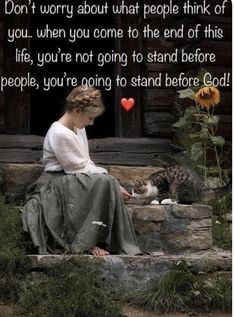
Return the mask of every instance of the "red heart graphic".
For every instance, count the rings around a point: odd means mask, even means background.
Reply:
[[[127,112],[131,110],[134,106],[135,104],[135,100],[133,98],[125,99],[127,98],[122,98],[121,101],[121,105]]]

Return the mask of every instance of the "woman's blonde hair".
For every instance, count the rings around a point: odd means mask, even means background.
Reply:
[[[65,110],[69,112],[70,112],[74,109],[79,108],[83,111],[87,112],[94,115],[98,115],[102,113],[105,109],[103,103],[101,94],[100,90],[94,87],[86,86],[77,86],[70,92],[66,99]]]

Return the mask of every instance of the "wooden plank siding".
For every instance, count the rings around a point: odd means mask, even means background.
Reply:
[[[17,134],[19,133],[26,134],[30,133],[30,88],[26,89],[22,93],[19,88],[11,87],[7,87],[4,91],[5,105],[5,133],[12,134]],[[25,76],[30,70],[29,64],[23,63],[17,63],[15,60],[15,52],[16,48],[20,49],[25,48],[29,48],[29,39],[21,38],[16,40],[12,43],[8,43],[5,39],[4,52],[4,75],[7,77]],[[7,16],[4,20],[5,28],[12,28],[29,29],[29,15],[13,15],[15,14]],[[17,4],[25,4],[25,0],[17,0]]]
[[[142,121],[141,88],[135,88],[128,85],[124,87],[116,87],[115,90],[116,103],[115,106],[115,115],[116,137],[137,138],[142,136]],[[140,38],[136,39],[129,38],[124,41],[121,39],[115,41],[115,50],[118,52],[126,52],[130,60],[133,49],[141,52],[142,42]],[[124,15],[116,16],[116,27],[123,29],[125,34],[130,25],[134,25],[136,28],[141,29],[141,19],[136,15]],[[141,71],[141,65],[136,63],[134,68],[132,63],[128,63],[127,67],[122,67],[118,62],[115,69],[116,75],[119,75],[121,77],[125,77],[129,82],[130,76],[138,75]],[[135,107],[129,112],[124,111],[120,106],[120,101],[122,97],[129,98],[135,98]],[[132,5],[134,1],[126,0],[125,3],[127,5]],[[120,5],[123,2],[120,0],[116,0],[116,3]]]
[[[3,6],[3,2],[1,2],[0,5],[0,76],[2,76],[4,67],[4,48],[3,50],[4,42],[4,23]],[[3,92],[0,92],[0,133],[3,133],[5,129],[5,124],[4,107],[4,97]]]
[[[121,27],[125,30],[131,25],[141,30],[147,24],[152,28],[158,28],[162,30],[170,27],[175,28],[183,23],[186,30],[195,26],[199,23],[203,27],[209,24],[213,27],[217,26],[223,28],[224,34],[222,39],[207,39],[202,38],[190,40],[186,37],[175,39],[166,39],[162,37],[157,39],[145,39],[140,37],[136,39],[116,40],[115,50],[129,54],[134,50],[144,53],[151,52],[173,52],[177,48],[193,52],[198,46],[205,52],[216,52],[216,63],[193,64],[179,63],[154,63],[132,64],[122,67],[117,63],[115,73],[128,79],[132,76],[157,77],[159,73],[167,73],[171,76],[176,76],[183,72],[196,75],[199,68],[203,66],[214,76],[220,76],[224,73],[232,72],[232,32],[231,3],[228,2],[224,16],[193,15],[188,17],[181,13],[176,16],[168,16],[165,20],[159,15],[151,15],[145,19],[141,19],[141,15],[119,15],[115,22],[115,28]],[[149,137],[154,138],[173,139],[175,131],[171,126],[177,119],[177,90],[182,87],[167,88],[162,83],[161,87],[118,87],[115,91],[115,121],[116,137],[127,138],[142,138]],[[30,134],[30,90],[20,93],[18,89],[8,88],[4,94],[0,92],[0,133],[13,134]],[[6,27],[16,27],[28,28],[29,22],[26,16],[9,16],[4,20],[2,7],[3,0],[0,4],[0,73],[9,76],[27,73],[29,69],[28,65],[14,62],[15,56],[15,47],[28,47],[30,43],[22,39],[8,45],[6,38]],[[227,140],[231,140],[232,134],[232,92],[230,87],[221,87],[221,102],[215,109],[215,114],[220,115],[220,124],[219,131]],[[120,106],[121,97],[135,97],[136,105],[131,112],[125,112]],[[191,104],[191,100],[181,100],[182,108],[185,108]],[[208,4],[213,8],[219,1],[207,0]],[[133,4],[132,0],[125,0],[126,5]],[[156,4],[156,0],[148,0],[148,4]],[[165,0],[158,0],[157,4],[165,3]],[[24,0],[17,0],[17,4],[24,3]],[[36,148],[34,154],[38,157]],[[122,0],[115,0],[120,4]],[[181,1],[174,1],[180,5]],[[142,6],[144,1],[139,0]]]
[[[179,101],[177,91],[186,87],[166,87],[164,83],[164,77],[167,72],[169,77],[176,77],[182,72],[189,77],[196,76],[201,66],[206,69],[214,76],[220,77],[225,73],[230,73],[232,76],[232,33],[231,2],[226,7],[225,15],[221,16],[196,15],[190,16],[178,15],[177,18],[170,16],[164,19],[159,15],[150,15],[147,19],[143,21],[143,27],[148,24],[151,29],[157,28],[161,32],[166,28],[177,28],[184,24],[184,29],[186,30],[200,24],[202,29],[209,24],[213,28],[217,26],[223,29],[224,34],[223,38],[209,39],[205,39],[203,35],[197,39],[179,38],[175,38],[167,39],[162,37],[153,39],[143,39],[143,51],[147,55],[148,52],[164,53],[172,53],[178,50],[178,54],[183,49],[187,52],[194,52],[198,47],[204,52],[216,52],[216,61],[213,63],[166,63],[144,63],[142,75],[145,77],[158,78],[160,72],[162,75],[161,87],[144,87],[142,90],[142,99],[143,107],[142,111],[143,127],[143,137],[161,137],[173,139],[175,132],[171,125],[177,121],[177,104]],[[230,85],[226,87],[218,87],[221,93],[221,102],[215,109],[215,114],[220,115],[220,121],[218,133],[222,134],[226,140],[230,141],[232,137],[232,102],[231,75],[230,78]],[[188,99],[180,100],[180,104],[183,110],[194,103]],[[210,4],[212,9],[218,2],[208,0],[206,4]],[[148,4],[156,4],[156,1],[150,0]],[[157,3],[165,2],[161,0]]]
[[[178,100],[174,90],[172,89],[146,89],[143,98],[143,106],[144,112],[148,111],[165,112],[173,113],[176,109],[176,105],[173,104]],[[221,93],[221,101],[215,109],[215,114],[223,114],[232,115],[232,106],[231,108],[232,100],[232,92],[224,90]],[[190,99],[184,99],[180,101],[181,105],[183,109],[194,104]]]
[[[107,138],[103,139],[93,139],[89,140],[89,147],[92,160],[97,164],[106,165],[110,165],[151,166],[149,165],[156,166],[158,163],[158,158],[165,155],[166,153],[170,154],[175,152],[174,148],[169,140],[158,138]],[[0,163],[42,163],[42,147],[44,138],[39,136],[29,135],[0,135]]]

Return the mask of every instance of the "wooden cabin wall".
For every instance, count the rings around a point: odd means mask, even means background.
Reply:
[[[0,6],[0,75],[1,77],[3,73],[4,61],[4,53],[3,49],[4,43],[4,19],[3,10],[1,10],[2,6],[2,3]],[[5,129],[5,124],[4,107],[4,96],[2,92],[0,92],[0,133],[3,133]]]
[[[202,38],[197,40],[193,39],[191,42],[187,39],[173,39],[167,40],[163,38],[155,39],[145,39],[143,45],[145,53],[154,51],[159,52],[174,52],[176,47],[179,49],[187,46],[187,51],[193,51],[198,47],[207,52],[216,52],[216,62],[212,64],[196,64],[153,63],[145,64],[143,72],[144,77],[156,77],[160,72],[171,74],[176,76],[182,72],[187,72],[197,74],[200,67],[207,69],[213,76],[219,76],[225,72],[232,72],[232,21],[231,14],[232,10],[230,1],[226,9],[226,13],[223,17],[219,16],[204,16],[200,15],[187,17],[183,16],[179,18],[170,17],[165,20],[158,16],[153,16],[143,21],[143,26],[149,24],[151,29],[158,28],[161,30],[167,28],[179,27],[183,22],[186,27],[193,27],[199,23],[204,26],[210,23],[212,27],[216,25],[224,29],[224,37],[221,39],[206,39]],[[174,134],[174,130],[171,125],[177,121],[177,90],[186,88],[179,87],[171,88],[162,87],[158,88],[144,88],[142,92],[143,108],[142,119],[143,117],[143,137],[165,137],[173,138]],[[220,115],[219,133],[227,140],[231,140],[232,134],[232,89],[230,83],[230,87],[218,87],[221,93],[221,102],[215,109],[215,113]],[[190,99],[181,99],[180,103],[185,107],[190,105]],[[215,5],[212,0],[206,2]],[[152,0],[154,5],[156,2]]]
[[[172,52],[176,47],[181,48],[188,44],[192,45],[192,51],[196,47],[202,48],[206,51],[215,51],[218,59],[214,65],[171,64],[145,64],[142,68],[137,70],[144,76],[157,76],[159,72],[171,73],[176,75],[182,72],[194,71],[203,66],[214,75],[218,75],[224,72],[231,72],[232,56],[232,33],[231,2],[225,16],[194,16],[177,18],[173,17],[169,17],[165,20],[156,15],[141,22],[141,28],[148,23],[151,28],[162,28],[179,25],[183,21],[185,25],[192,27],[198,23],[204,24],[218,25],[222,27],[224,31],[224,38],[220,39],[193,41],[189,44],[186,39],[166,40],[162,38],[153,40],[149,39],[139,43],[143,50],[147,51]],[[173,138],[174,132],[172,125],[176,120],[176,108],[175,104],[178,88],[172,89],[162,87],[160,88],[143,88],[137,92],[141,97],[141,110],[137,106],[131,113],[125,114],[127,118],[127,122],[116,113],[116,115],[120,120],[116,122],[117,130],[120,130],[117,136],[128,137],[154,137]],[[30,121],[30,90],[22,93],[12,87],[11,89],[6,90],[4,94],[0,92],[0,133],[22,134],[26,134],[30,133],[29,127]],[[4,73],[9,76],[18,73],[22,74],[28,72],[28,67],[22,68],[23,66],[14,64],[14,55],[15,51],[13,45],[7,45],[6,38],[4,41],[4,31],[10,23],[20,25],[23,27],[28,27],[28,20],[17,21],[14,17],[14,21],[10,21],[8,16],[4,21],[3,10],[0,10],[0,73]],[[226,88],[221,88],[221,102],[215,111],[220,115],[220,131],[227,140],[231,140],[232,130],[231,117],[232,109],[232,96],[231,87]],[[16,43],[17,48],[27,47],[29,43]],[[184,107],[189,105],[189,100],[183,100]],[[120,112],[120,106],[116,103],[116,109]],[[129,50],[134,48],[128,42]],[[151,2],[156,5],[156,0],[149,0]],[[207,0],[207,3],[213,3],[214,0]],[[119,91],[120,96],[125,96],[125,92],[121,95]],[[23,0],[18,0],[18,2],[23,2]],[[116,97],[118,103],[120,99]],[[134,123],[130,125],[130,120]],[[127,67],[124,71],[128,72]],[[158,0],[159,3],[164,0]],[[120,124],[124,126],[119,128]],[[130,20],[125,23],[129,24]]]
[[[26,76],[30,70],[30,66],[25,63],[17,63],[15,55],[16,53],[16,48],[20,49],[27,48],[29,51],[29,41],[26,39],[18,39],[11,43],[7,42],[7,28],[16,28],[29,29],[29,17],[26,15],[12,15],[4,16],[4,7],[3,9],[4,1],[0,3],[0,55],[0,67],[1,75],[8,77]],[[0,133],[11,134],[30,134],[30,89],[28,88],[21,92],[20,89],[13,87],[5,87],[4,92],[0,94]],[[17,0],[17,4],[25,4],[25,0]]]

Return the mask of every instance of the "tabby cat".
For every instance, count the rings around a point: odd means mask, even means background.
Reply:
[[[205,196],[209,198],[215,197],[217,193],[221,192],[223,188],[219,188],[218,190],[213,190],[207,189],[202,181],[198,175],[193,171],[184,167],[178,166],[171,166],[151,174],[148,178],[141,180],[137,181],[133,187],[132,192],[132,197],[138,198],[142,198],[153,197],[156,199],[151,202],[153,204],[177,204],[175,203],[184,204],[190,204],[196,202],[201,198]]]

